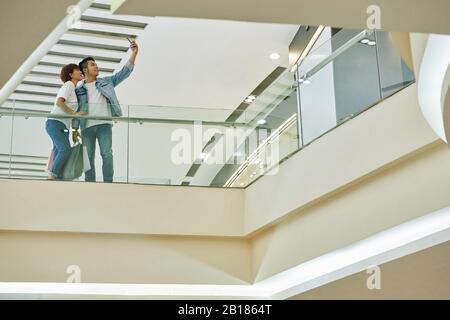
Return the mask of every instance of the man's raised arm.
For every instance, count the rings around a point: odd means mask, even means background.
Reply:
[[[134,68],[135,61],[138,53],[138,47],[137,43],[133,41],[130,47],[132,51],[132,53],[128,62],[127,63],[120,71],[109,77],[105,77],[104,79],[110,80],[113,84],[115,86],[119,85],[120,83],[126,79],[130,75]]]

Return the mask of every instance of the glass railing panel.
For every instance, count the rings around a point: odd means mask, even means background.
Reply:
[[[301,118],[302,124],[302,136],[304,145],[309,143],[332,128],[336,126],[337,122],[336,106],[336,102],[333,75],[333,67],[331,63],[325,67],[301,84],[299,89],[300,93]]]
[[[0,116],[0,174],[0,178],[8,178],[10,175],[10,166],[11,162],[10,153],[12,134],[13,123],[14,119],[13,116]],[[0,111],[8,111],[12,112],[14,106],[14,102],[7,102],[1,105]]]
[[[328,61],[333,60],[334,55],[337,55],[344,51],[362,39],[366,38],[374,40],[373,32],[365,30],[354,29],[346,30],[342,30],[332,35],[333,29],[329,27],[326,27],[308,54],[299,63],[297,70],[300,77],[312,71],[316,67],[322,64],[326,64]]]
[[[256,150],[265,139],[271,135],[273,131],[280,127],[285,121],[298,111],[297,87],[297,83],[295,79],[295,74],[287,70],[277,79],[253,102],[245,112],[244,117],[250,128],[255,128],[255,130],[246,142],[248,146],[246,154],[250,154]]]
[[[261,153],[261,147],[267,146],[267,142],[275,137],[279,137],[283,132],[283,140],[278,141],[283,142],[283,146],[280,145],[277,154],[280,161],[293,152],[298,150],[300,146],[300,132],[297,125],[297,115],[298,107],[297,90],[293,90],[290,94],[283,99],[276,108],[275,108],[263,118],[258,121],[258,125],[255,129],[254,134],[250,136],[249,151],[248,157],[258,149]],[[286,126],[289,126],[290,134],[286,136]],[[286,146],[290,146],[287,149]]]
[[[280,76],[276,79],[262,92],[257,96],[253,102],[249,103],[245,111],[239,119],[242,122],[251,123],[255,123],[260,120],[271,114],[274,110],[279,108],[279,107],[287,97],[290,97],[293,91],[296,90],[297,84],[295,78],[295,74],[286,69]]]
[[[241,118],[247,122],[248,126],[246,137],[240,146],[240,150],[245,150],[245,161],[241,163],[229,177],[225,185],[241,187],[253,181],[259,177],[270,168],[276,165],[283,159],[299,149],[300,143],[298,126],[295,124],[294,129],[291,128],[292,135],[288,136],[285,133],[281,139],[276,138],[281,134],[279,128],[283,127],[286,122],[296,122],[297,118],[298,104],[297,87],[295,79],[295,74],[287,70],[250,104]]]
[[[14,112],[3,110],[3,118],[13,118],[13,128],[9,135],[12,141],[9,155],[11,159],[11,178],[44,179],[48,178],[47,163],[53,148],[53,142],[48,130],[51,130],[52,136],[58,135],[61,141],[66,142],[68,147],[74,146],[70,130],[70,124],[73,117],[68,115],[50,115],[49,110],[53,107],[46,105],[37,105],[25,102],[15,102]],[[108,156],[103,150],[108,150],[108,144],[112,142],[113,166],[112,164],[114,182],[127,182],[126,164],[127,158],[127,146],[128,122],[126,118],[114,119],[106,117],[102,118],[85,116],[81,118],[88,123],[92,121],[105,121],[111,125],[112,139],[96,138],[95,155],[96,181],[103,181],[103,155]],[[84,148],[88,148],[87,135],[93,127],[83,129],[81,141]],[[85,173],[73,181],[85,181]],[[48,121],[53,121],[54,126],[48,127]],[[86,150],[85,164],[89,163]],[[97,136],[101,135],[96,130]],[[100,148],[100,139],[102,147]]]
[[[347,50],[338,56],[327,66],[333,75],[334,81],[334,91],[336,115],[336,123],[339,124],[366,109],[370,106],[381,100],[379,85],[379,78],[377,56],[377,50],[374,35],[364,37],[361,41],[355,43]],[[345,29],[340,32],[349,33]]]
[[[21,102],[15,102],[14,106],[13,123],[13,128],[9,135],[11,138],[11,177],[22,179],[45,179],[47,175],[45,171],[47,160],[52,148],[52,144],[45,130],[45,123],[46,119],[44,116],[40,117],[34,117],[27,114],[23,111],[29,109],[29,104]],[[44,113],[42,111],[37,113]]]
[[[376,36],[378,59],[380,74],[380,81],[382,98],[385,98],[395,93],[415,81],[412,63],[412,59],[410,47],[409,33],[389,32],[376,31]]]
[[[128,175],[130,183],[170,184],[178,184],[179,180],[184,176],[188,169],[189,165],[181,163],[174,163],[171,158],[172,150],[173,146],[171,142],[172,135],[176,134],[176,130],[186,130],[192,126],[179,124],[159,122],[130,121],[129,128],[129,154]]]
[[[50,115],[48,110],[53,106],[45,106],[46,110],[33,110],[31,105],[23,102],[15,113],[2,112],[2,121],[12,123],[13,117],[15,124],[14,130],[5,133],[5,137],[13,137],[12,149],[4,138],[6,162],[9,156],[11,148],[13,157],[26,159],[19,162],[12,173],[12,178],[26,178],[47,179],[45,168],[47,161],[53,148],[52,140],[46,129],[47,118],[53,118],[52,121],[62,122],[76,118],[80,123],[82,135],[81,140],[84,147],[88,148],[88,133],[101,125],[91,126],[93,121],[106,121],[111,128],[113,163],[113,182],[141,183],[145,184],[223,186],[225,181],[220,182],[219,174],[224,167],[230,165],[237,166],[245,161],[248,151],[241,147],[243,141],[254,128],[249,128],[248,124],[212,121],[217,119],[220,112],[225,119],[230,110],[210,109],[192,110],[192,119],[187,118],[187,114],[181,114],[181,119],[178,119],[180,108],[156,108],[145,106],[122,106],[125,115],[119,118],[59,115]],[[96,182],[104,181],[103,166],[103,158],[99,141],[96,142],[94,164],[96,171]],[[188,157],[177,157],[177,152],[180,148],[180,137],[185,138],[183,142],[188,151]],[[67,137],[69,145],[73,147],[68,126],[62,125],[61,129]],[[75,180],[84,182],[89,171]],[[9,168],[7,163],[5,175],[9,176]],[[135,117],[127,117],[129,109]],[[211,119],[210,121],[199,121],[200,118]],[[137,117],[150,115],[154,118]],[[1,128],[8,131],[7,125]],[[191,173],[195,166],[199,167]]]
[[[252,153],[250,153],[245,161],[228,180],[225,186],[236,187],[248,184],[254,181],[263,175],[271,175],[277,173],[279,164],[285,159],[294,153],[298,150],[298,128],[297,115],[295,112],[279,126],[273,130],[267,131],[266,128],[260,127],[255,130],[259,136],[265,135],[266,136],[259,144]]]
[[[299,72],[301,116],[303,143],[307,144],[347,119],[360,112],[381,99],[379,85],[376,46],[373,35],[361,38],[364,33],[357,31],[340,31],[336,37],[341,33],[346,37],[331,38],[327,43],[322,44],[321,48],[327,46],[331,54],[336,53],[335,47],[341,51],[323,65],[318,64],[305,73]],[[350,43],[341,43],[343,38],[350,39]]]
[[[114,182],[118,182],[125,183],[129,182],[128,179],[128,163],[129,159],[128,152],[128,122],[125,116],[119,121],[113,121],[112,128],[112,147],[114,163]],[[96,151],[95,159],[96,165],[96,171],[97,181],[103,181],[103,177],[102,160],[101,151],[98,144]],[[126,115],[127,106],[123,106],[124,108],[124,115]]]
[[[295,78],[295,74],[286,69],[282,74],[269,85],[266,89],[256,96],[254,100],[250,102],[235,121],[240,124],[245,123],[247,128],[237,127],[236,130],[240,134],[234,134],[234,138],[238,147],[234,153],[236,157],[228,157],[226,163],[213,180],[213,185],[220,185],[242,187],[247,185],[250,181],[260,176],[261,170],[257,170],[257,174],[251,173],[247,174],[247,168],[249,165],[248,158],[253,157],[256,153],[260,153],[267,139],[286,121],[293,115],[297,113],[297,86]],[[294,150],[298,150],[299,144],[298,133],[292,138]],[[276,157],[279,161],[281,155],[277,153]]]
[[[410,52],[407,34],[395,34],[379,31],[375,32],[367,30],[341,30],[329,40],[325,41],[306,58],[298,69],[303,142],[307,144],[336,126],[360,113],[381,100],[414,82],[414,75],[411,69]]]
[[[168,107],[150,108],[146,106],[130,106],[129,149],[129,182],[181,185],[221,186],[217,176],[225,165],[232,162],[238,143],[245,139],[247,124],[238,122],[227,122],[226,119],[233,110],[217,108],[190,108]]]

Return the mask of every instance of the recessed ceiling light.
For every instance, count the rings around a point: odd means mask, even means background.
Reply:
[[[272,60],[276,60],[280,59],[281,55],[280,57],[280,54],[276,53],[272,53],[270,56],[271,61]]]
[[[312,82],[309,80],[304,80],[303,84],[304,83],[305,84],[309,84]]]
[[[368,39],[362,39],[360,42],[364,44],[366,44],[370,42],[370,40]]]
[[[251,95],[247,97],[244,101],[244,102],[249,103],[253,102],[256,98],[256,97],[255,95]]]
[[[369,46],[373,46],[376,45],[376,42],[374,41],[370,41],[367,43]]]
[[[258,124],[263,125],[267,123],[268,122],[264,119],[261,119],[257,121]]]

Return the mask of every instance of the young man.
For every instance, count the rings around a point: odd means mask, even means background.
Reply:
[[[85,77],[84,83],[75,90],[78,100],[78,111],[87,113],[88,116],[97,117],[119,117],[123,115],[114,88],[129,76],[133,70],[138,50],[138,46],[134,41],[130,47],[132,51],[131,57],[124,67],[118,72],[110,77],[98,78],[99,73],[99,69],[95,61],[92,57],[85,58],[79,63],[80,69],[83,73]],[[113,182],[114,171],[113,166],[112,141],[112,121],[108,120],[90,120],[83,119],[79,120],[74,120],[72,127],[77,128],[81,125],[83,145],[86,147],[91,169],[85,173],[85,181],[96,181],[95,164],[95,158],[96,140],[98,142],[102,159],[103,178],[104,182]],[[73,131],[74,138],[78,136],[78,131]]]

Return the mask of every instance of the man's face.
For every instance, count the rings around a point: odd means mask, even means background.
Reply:
[[[84,71],[85,71],[86,76],[93,76],[97,77],[99,74],[99,70],[97,65],[95,61],[88,61],[86,67]]]

